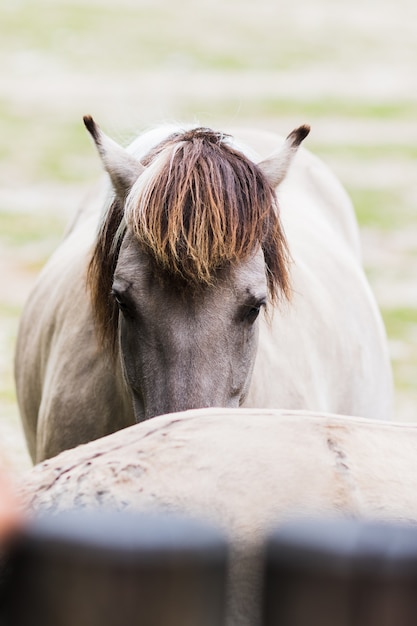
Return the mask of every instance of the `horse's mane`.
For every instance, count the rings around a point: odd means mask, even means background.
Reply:
[[[259,167],[234,147],[228,136],[203,128],[174,133],[153,148],[142,161],[146,168],[131,190],[124,205],[116,198],[104,217],[88,269],[88,281],[91,293],[94,315],[100,339],[106,344],[116,345],[118,311],[111,295],[113,277],[124,233],[129,229],[161,270],[190,289],[214,283],[218,271],[225,266],[247,260],[261,245],[264,255],[270,296],[273,301],[281,294],[288,299],[290,293],[288,267],[289,254],[285,237],[280,221],[275,193]]]

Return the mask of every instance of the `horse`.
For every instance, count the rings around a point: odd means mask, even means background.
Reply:
[[[256,626],[267,623],[261,619],[263,572],[266,539],[272,528],[306,518],[376,520],[400,525],[417,524],[417,425],[300,411],[240,409],[203,409],[156,417],[75,449],[69,450],[36,466],[25,477],[19,492],[24,507],[32,514],[47,513],[51,515],[76,508],[152,512],[157,511],[165,517],[170,513],[204,520],[220,528],[226,535],[230,545],[229,580],[227,598],[227,626]],[[336,557],[331,568],[329,558],[320,558],[320,553],[313,549],[303,574],[316,565],[317,585],[321,588],[326,566],[346,580],[348,563]],[[375,558],[372,563],[379,569],[388,563]],[[405,554],[397,542],[392,555]],[[309,622],[293,619],[281,623],[304,624]],[[323,623],[359,623],[342,619]],[[394,570],[381,569],[382,576],[387,575]],[[392,624],[397,622],[383,620],[370,622]],[[376,533],[373,549],[380,544]],[[318,616],[313,616],[312,623],[319,623]],[[331,599],[336,581],[328,594]],[[407,587],[406,576],[400,582]]]
[[[108,179],[78,213],[64,240],[41,272],[22,314],[16,346],[15,373],[18,403],[29,451],[35,463],[70,448],[158,415],[206,407],[244,407],[298,409],[384,419],[391,417],[392,377],[383,322],[363,270],[358,225],[347,193],[325,164],[300,145],[311,129],[306,125],[296,128],[284,140],[274,134],[244,129],[231,134],[197,126],[164,125],[141,134],[126,150],[106,135],[89,115],[83,120],[95,144]]]

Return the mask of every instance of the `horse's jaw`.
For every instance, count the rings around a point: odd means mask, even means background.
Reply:
[[[160,415],[183,412],[189,410],[194,410],[210,408],[225,408],[229,409],[238,408],[244,403],[247,394],[240,396],[233,397],[226,401],[200,402],[185,399],[177,403],[167,402],[165,398],[159,402],[154,402],[145,407],[144,403],[138,394],[133,394],[133,406],[136,424]]]

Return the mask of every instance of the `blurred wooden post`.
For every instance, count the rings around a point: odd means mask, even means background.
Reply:
[[[223,626],[224,620],[227,548],[222,536],[214,529],[198,522],[165,514],[138,514],[77,511],[39,519],[26,531],[9,560],[4,626]]]
[[[300,522],[277,529],[271,536],[267,548],[263,612],[263,626],[387,626],[414,626],[417,622],[417,528],[407,526],[360,522],[351,520]]]

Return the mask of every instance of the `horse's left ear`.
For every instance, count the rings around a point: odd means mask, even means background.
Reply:
[[[110,176],[115,191],[118,197],[124,202],[133,185],[146,168],[124,149],[114,141],[103,133],[91,116],[84,116],[83,120],[86,127],[93,139],[95,143],[105,169]]]
[[[304,125],[295,129],[289,134],[281,148],[275,152],[269,157],[258,164],[262,171],[273,188],[275,188],[284,180],[292,160],[296,153],[302,141],[306,138],[310,131],[310,126]]]

